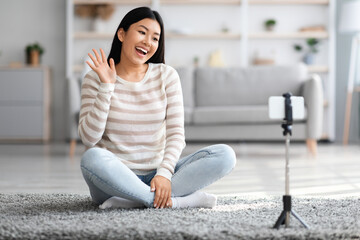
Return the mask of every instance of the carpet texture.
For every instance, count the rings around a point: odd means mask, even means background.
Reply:
[[[360,198],[329,199],[325,198],[293,198],[293,209],[310,225],[311,229],[306,229],[292,216],[289,229],[282,227],[278,230],[272,228],[282,210],[282,196],[265,198],[245,197],[219,197],[217,206],[213,209],[185,209],[181,210],[163,209],[113,209],[101,210],[93,204],[88,196],[72,194],[0,194],[0,239],[360,239]]]

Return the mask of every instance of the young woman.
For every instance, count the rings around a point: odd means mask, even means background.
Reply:
[[[235,165],[236,159],[234,151],[229,146],[221,144],[207,147],[179,160],[182,151],[185,146],[183,97],[179,76],[173,68],[164,64],[164,29],[162,19],[158,13],[146,7],[141,7],[132,10],[123,18],[115,34],[110,53],[107,59],[102,49],[98,52],[93,48],[94,55],[89,53],[92,62],[86,61],[92,70],[84,77],[81,94],[81,107],[79,125],[79,134],[84,144],[89,148],[84,154],[81,161],[81,167],[84,178],[89,187],[92,200],[102,208],[117,207],[126,208],[142,206],[160,208],[205,207],[210,208],[216,206],[216,196],[198,191],[229,173]]]

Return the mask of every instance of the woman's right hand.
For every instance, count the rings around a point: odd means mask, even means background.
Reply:
[[[98,53],[95,49],[92,49],[96,57],[96,58],[90,53],[87,55],[92,59],[93,63],[92,65],[89,61],[85,61],[90,67],[92,69],[97,73],[99,77],[101,82],[106,83],[115,83],[116,79],[116,72],[114,60],[111,58],[109,62],[110,62],[110,67],[105,56],[104,50],[100,48],[101,56]]]

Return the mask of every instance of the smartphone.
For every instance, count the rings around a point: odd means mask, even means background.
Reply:
[[[285,117],[285,98],[282,96],[271,96],[268,101],[268,108],[269,118],[272,119],[279,119],[283,120]],[[305,118],[305,113],[304,98],[300,96],[291,96],[290,99],[291,100],[293,120],[300,120]]]

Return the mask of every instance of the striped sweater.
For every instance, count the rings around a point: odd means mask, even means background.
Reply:
[[[184,117],[183,98],[180,79],[176,71],[171,67],[164,64],[150,64],[144,78],[139,82],[131,82],[121,79],[118,75],[115,83],[102,83],[95,71],[91,71],[84,77],[81,92],[81,105],[79,125],[79,134],[83,143],[89,148],[94,147],[104,148],[117,155],[118,159],[138,175],[144,175],[157,169],[157,174],[171,180],[175,166],[185,145],[184,128]]]

